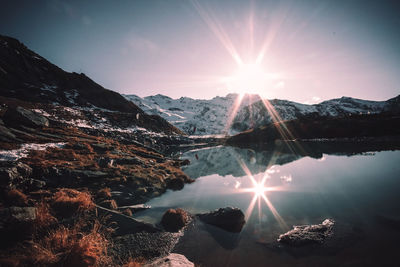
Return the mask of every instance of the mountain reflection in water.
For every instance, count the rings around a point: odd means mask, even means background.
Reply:
[[[253,148],[242,148],[227,146],[222,146],[192,150],[184,153],[181,158],[190,160],[190,164],[182,169],[192,178],[196,178],[216,174],[222,176],[231,175],[235,177],[240,177],[246,175],[245,171],[238,165],[240,161],[245,164],[253,175],[264,172],[274,165],[283,165],[308,156],[320,160],[324,160],[323,155],[339,155],[348,156],[372,153],[376,151],[393,150],[400,149],[400,140],[394,139],[389,140],[367,139],[369,140],[318,141],[304,141],[296,142],[296,146],[291,145],[290,142],[278,142]],[[290,177],[285,178],[290,179]]]
[[[400,179],[400,151],[385,151],[398,149],[396,142],[363,140],[358,142],[301,142],[302,151],[292,151],[282,144],[259,149],[250,148],[216,147],[185,152],[181,157],[192,162],[183,170],[193,178],[197,178],[194,183],[187,185],[180,191],[169,191],[147,203],[153,208],[136,214],[135,217],[155,223],[159,222],[163,213],[169,208],[179,207],[187,210],[193,214],[205,212],[227,206],[239,207],[246,215],[246,223],[240,234],[232,234],[197,220],[186,229],[184,235],[173,250],[184,255],[190,260],[205,266],[367,266],[399,266],[400,261],[397,256],[397,245],[400,238]],[[298,248],[282,247],[276,241],[278,237],[293,225],[317,224],[330,217],[336,221],[333,237],[324,245]],[[263,184],[257,190],[252,179],[258,184]]]

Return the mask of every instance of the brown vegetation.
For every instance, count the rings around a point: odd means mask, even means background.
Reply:
[[[49,204],[44,201],[40,201],[36,206],[36,223],[35,227],[38,229],[44,229],[49,226],[57,222],[57,220],[51,213]]]
[[[105,199],[110,199],[111,197],[111,192],[110,188],[106,187],[106,188],[101,189],[97,192],[96,196],[98,197],[96,198]]]
[[[28,205],[28,198],[25,194],[20,191],[16,189],[12,189],[6,193],[6,202],[11,206],[24,206]]]
[[[54,194],[52,201],[52,207],[58,215],[65,217],[71,216],[77,212],[82,212],[93,209],[95,205],[90,194],[87,192],[81,192],[74,189],[63,188]]]
[[[96,221],[89,232],[85,233],[82,229],[83,224],[81,221],[70,228],[62,226],[57,229],[52,231],[43,239],[35,241],[32,245],[28,261],[29,261],[36,265],[69,266],[80,266],[84,267],[89,266],[103,266],[110,263],[111,261],[107,254],[107,248],[108,242],[102,231],[100,223]]]
[[[191,219],[189,214],[184,210],[180,208],[176,208],[178,209],[170,209],[165,212],[162,218],[161,223],[167,231],[176,232],[178,231],[189,223],[190,219]]]

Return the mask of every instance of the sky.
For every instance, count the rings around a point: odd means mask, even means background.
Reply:
[[[307,103],[316,103],[324,100],[345,96],[375,100],[385,100],[400,94],[400,7],[399,1],[351,0],[298,0],[294,1],[194,0],[63,0],[2,0],[0,12],[0,34],[16,37],[31,49],[66,71],[84,73],[102,86],[124,94],[135,94],[141,96],[163,94],[175,98],[183,96],[206,99],[234,92],[243,93],[257,93],[268,99],[278,98]]]

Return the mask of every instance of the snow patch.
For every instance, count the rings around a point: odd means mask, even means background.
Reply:
[[[4,150],[0,151],[0,161],[15,161],[28,156],[30,151],[35,150],[45,150],[48,148],[61,148],[66,144],[64,143],[48,143],[42,144],[28,143],[22,145],[21,148],[13,150]]]
[[[75,99],[79,96],[79,92],[78,91],[74,89],[74,90],[69,91],[65,91],[64,93],[66,97],[68,102],[74,105],[76,105]]]

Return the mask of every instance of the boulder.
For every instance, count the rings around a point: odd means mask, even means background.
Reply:
[[[0,141],[6,142],[15,141],[17,140],[16,136],[6,127],[0,124]]]
[[[114,163],[114,160],[108,157],[102,157],[97,160],[99,161],[97,161],[99,166],[103,168],[110,167],[112,167]]]
[[[179,208],[175,209],[170,209],[165,212],[162,218],[161,223],[165,229],[166,230],[172,232],[176,232],[183,228],[185,226],[190,222],[191,218],[190,214],[184,210]]]
[[[311,225],[307,225],[293,226],[293,229],[284,234],[280,235],[277,241],[291,246],[299,246],[311,244],[318,244],[322,243],[333,234],[333,229],[335,222],[333,219],[325,219],[321,224]]]
[[[207,213],[198,215],[201,221],[218,227],[230,232],[240,232],[245,224],[245,217],[242,211],[239,208],[227,207],[225,208],[221,208],[217,210]]]
[[[16,207],[14,206],[12,207],[0,209],[0,237],[1,235],[0,244],[1,247],[10,245],[10,243],[17,242],[31,237],[33,230],[34,226],[34,222],[36,219],[36,207]]]
[[[16,127],[20,127],[21,125],[36,128],[40,128],[49,126],[49,120],[45,117],[37,113],[27,109],[21,107],[18,107],[14,108],[8,108],[3,117],[4,123],[7,125]]]
[[[183,255],[175,253],[172,253],[167,256],[158,259],[154,261],[144,265],[142,266],[146,267],[192,267],[196,266]]]
[[[27,165],[21,162],[0,162],[0,187],[7,188],[13,188],[26,182],[32,174],[32,168],[31,168]]]

